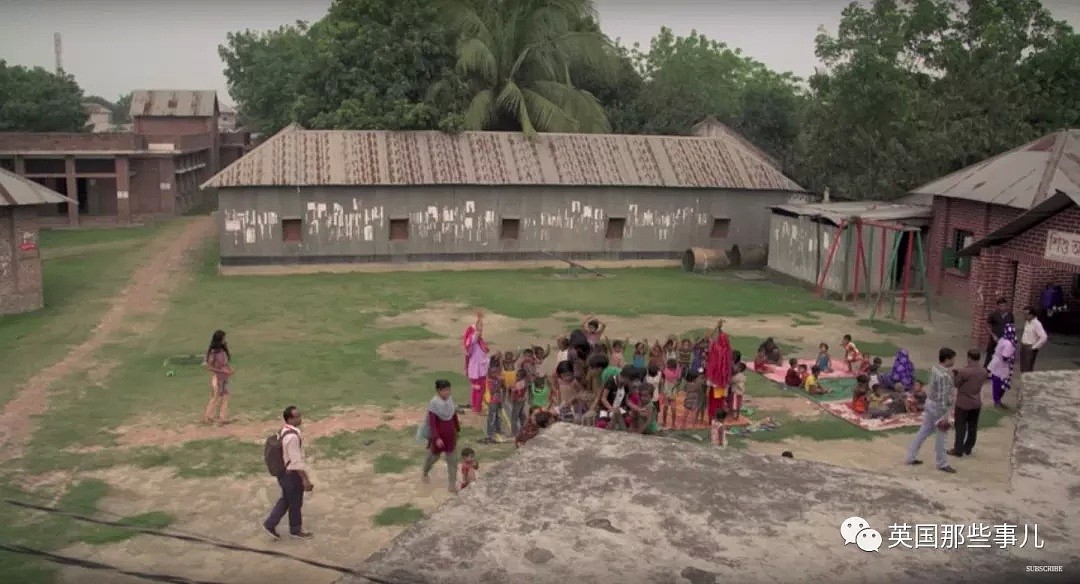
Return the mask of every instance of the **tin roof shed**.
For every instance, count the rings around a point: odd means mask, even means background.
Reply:
[[[77,204],[77,202],[29,179],[0,168],[0,207],[4,207],[51,204],[68,203]]]
[[[216,93],[212,90],[134,90],[132,94],[130,113],[132,118],[148,116],[177,117],[213,117],[219,110]]]

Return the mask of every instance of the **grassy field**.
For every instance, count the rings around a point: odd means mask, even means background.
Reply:
[[[385,326],[379,320],[441,303],[459,304],[464,315],[477,306],[506,317],[532,321],[517,326],[519,334],[538,335],[552,315],[596,313],[629,319],[639,315],[755,317],[793,321],[789,328],[816,327],[832,316],[851,317],[851,311],[798,289],[765,281],[707,278],[666,269],[621,270],[609,278],[573,280],[558,277],[558,270],[309,275],[282,277],[219,277],[216,270],[216,246],[206,245],[188,281],[172,294],[160,325],[143,334],[111,340],[93,359],[115,363],[104,382],[81,374],[67,378],[51,387],[51,410],[39,419],[25,457],[0,467],[5,472],[37,476],[60,470],[77,478],[70,489],[54,492],[0,485],[10,498],[52,502],[93,514],[109,487],[82,474],[125,464],[138,468],[169,467],[181,478],[251,477],[264,472],[260,443],[236,438],[197,438],[164,446],[120,446],[116,430],[136,422],[178,429],[197,422],[206,398],[206,374],[199,361],[213,329],[227,329],[235,370],[231,408],[241,423],[274,420],[287,403],[300,403],[307,419],[319,419],[362,406],[392,410],[421,407],[429,399],[433,377],[450,377],[464,402],[465,378],[444,366],[424,367],[424,355],[380,356],[379,347],[389,342],[446,339],[423,325]],[[0,367],[14,383],[0,387],[0,400],[7,401],[19,384],[37,370],[57,360],[89,334],[111,297],[122,288],[154,238],[166,238],[184,224],[182,220],[167,225],[125,230],[69,231],[43,233],[43,249],[53,257],[45,262],[47,309],[31,315],[0,319],[0,344],[13,349],[0,354]],[[320,436],[306,446],[315,463],[332,464],[359,456],[371,461],[374,474],[414,473],[424,455],[413,440],[414,428],[394,429],[383,426]],[[0,506],[0,522],[14,526],[7,539],[56,550],[77,542],[105,544],[131,535],[121,528],[89,527],[70,518],[41,518],[37,512]],[[781,412],[759,412],[782,421],[780,431],[755,434],[750,440],[776,440],[798,435],[821,440],[872,436],[838,419],[796,420]],[[0,553],[0,582],[48,582],[51,569]],[[374,520],[376,525],[402,525],[424,516],[419,508],[407,505],[388,507]],[[747,391],[754,397],[799,398],[752,374]],[[173,520],[165,514],[153,512],[120,519],[133,525],[166,526]],[[733,333],[732,342],[749,361],[761,338]],[[485,464],[513,454],[512,445],[484,446]],[[890,359],[894,344],[862,343],[863,349]],[[467,427],[461,440],[471,444],[482,436],[475,427]],[[554,319],[561,325],[577,324],[580,317],[560,315]]]

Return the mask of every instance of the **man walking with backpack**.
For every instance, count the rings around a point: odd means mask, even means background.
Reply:
[[[276,529],[287,511],[289,519],[289,532],[292,537],[309,540],[314,534],[302,530],[302,506],[304,493],[313,491],[313,485],[308,476],[302,448],[302,441],[299,429],[301,422],[301,414],[297,406],[288,406],[283,412],[284,425],[281,430],[267,438],[264,450],[264,454],[268,470],[277,480],[281,488],[282,494],[263,524],[264,529],[275,539],[281,539]]]

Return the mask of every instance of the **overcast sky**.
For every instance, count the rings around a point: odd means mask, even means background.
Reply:
[[[63,64],[88,94],[98,94],[110,99],[136,88],[191,89],[214,89],[230,104],[217,48],[224,41],[226,32],[247,29],[265,30],[298,20],[314,21],[323,16],[331,0],[0,0],[0,58],[14,64],[54,67],[53,33],[62,34]],[[644,48],[663,24],[684,35],[693,29],[738,48],[775,69],[791,71],[805,77],[817,65],[812,42],[819,24],[835,32],[845,0],[596,0],[604,30],[609,36],[620,37],[625,45],[640,42]],[[1080,0],[1043,0],[1056,16],[1080,28]]]

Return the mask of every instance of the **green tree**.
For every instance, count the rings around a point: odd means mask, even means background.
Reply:
[[[594,95],[576,85],[576,80],[588,74],[605,77],[614,73],[619,66],[616,51],[610,40],[597,31],[587,29],[587,23],[596,19],[592,0],[463,0],[444,4],[451,28],[459,34],[457,70],[466,81],[470,96],[463,123],[467,129],[520,130],[530,135],[536,132],[605,132],[611,129],[603,108]]]
[[[311,27],[309,35],[313,42],[313,50],[308,68],[302,78],[302,90],[297,106],[298,118],[307,126],[317,128],[413,130],[433,128],[452,124],[445,119],[450,113],[440,111],[435,100],[428,98],[431,86],[451,75],[454,62],[452,35],[440,20],[437,3],[431,0],[336,0],[326,17]]]
[[[785,166],[791,166],[803,103],[798,79],[789,73],[779,73],[723,43],[712,40],[694,31],[687,37],[676,36],[669,28],[663,27],[651,41],[648,53],[636,48],[632,51],[635,64],[645,82],[627,117],[640,123],[638,130],[645,133],[687,135],[696,123],[710,116],[728,124],[751,142],[777,159]]]
[[[230,95],[242,108],[253,130],[266,133],[272,133],[297,120],[296,111],[299,100],[305,92],[319,91],[323,88],[304,87],[303,82],[309,69],[314,47],[306,22],[299,21],[295,24],[264,32],[247,30],[228,34],[224,45],[219,46],[218,52],[225,65],[224,71]]]
[[[117,99],[113,108],[113,114],[112,118],[114,124],[126,124],[131,122],[130,112],[132,97],[132,93],[128,92],[119,96]]]
[[[58,75],[41,67],[29,68],[21,66],[8,66],[4,60],[0,60],[0,131],[63,132],[85,131],[87,124],[87,117],[83,108],[83,92],[72,76],[62,73]]]

